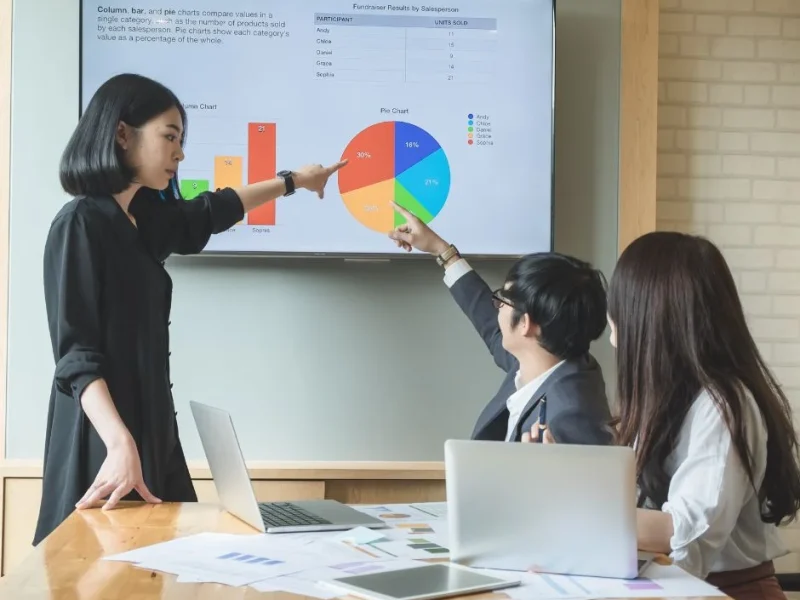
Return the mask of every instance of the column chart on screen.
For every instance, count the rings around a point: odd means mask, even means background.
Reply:
[[[553,6],[548,0],[466,0],[443,3],[373,4],[335,0],[278,1],[274,0],[82,0],[81,105],[83,110],[97,87],[114,74],[132,71],[158,80],[174,90],[187,112],[185,154],[177,176],[183,203],[215,189],[240,186],[276,177],[277,172],[311,163],[329,164],[347,158],[348,164],[330,180],[323,199],[305,190],[262,205],[226,231],[213,236],[205,252],[294,255],[392,255],[400,252],[386,235],[405,220],[393,209],[392,201],[403,206],[469,255],[508,256],[551,249],[553,204]]]

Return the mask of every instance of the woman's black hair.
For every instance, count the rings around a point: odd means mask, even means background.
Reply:
[[[681,428],[695,398],[705,389],[719,408],[732,435],[732,448],[759,496],[764,522],[778,524],[793,520],[800,507],[800,467],[798,463],[798,444],[790,403],[764,361],[750,333],[734,280],[721,251],[707,239],[681,233],[660,231],[647,234],[632,242],[620,256],[609,286],[609,316],[616,325],[618,401],[620,405],[618,443],[636,447],[637,473],[642,496],[659,507],[666,501],[669,487],[668,461],[677,444]],[[756,402],[767,432],[767,463],[763,481],[756,481],[751,455],[746,438],[746,417],[748,394]]]
[[[186,121],[186,112],[175,94],[161,83],[137,74],[122,74],[113,77],[100,86],[92,98],[85,112],[82,116],[63,153],[60,166],[60,181],[63,189],[72,196],[87,195],[109,195],[122,192],[130,186],[135,176],[134,169],[125,163],[123,151],[116,139],[118,127],[121,121],[134,128],[141,127],[154,118],[174,107],[179,110],[183,123],[185,139]]]

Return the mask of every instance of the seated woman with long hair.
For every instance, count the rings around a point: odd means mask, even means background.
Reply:
[[[609,320],[612,344],[616,349],[619,414],[616,426],[618,444],[634,447],[639,490],[638,537],[639,549],[669,554],[676,565],[714,585],[737,600],[785,598],[774,575],[773,559],[786,554],[776,526],[792,520],[800,507],[800,471],[797,458],[797,440],[789,402],[765,364],[750,333],[731,272],[718,247],[700,237],[670,232],[656,232],[639,237],[622,253],[609,284]],[[558,443],[546,432],[545,441]]]

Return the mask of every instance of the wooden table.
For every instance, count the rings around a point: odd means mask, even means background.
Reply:
[[[297,596],[286,593],[261,593],[249,587],[236,588],[217,584],[175,583],[176,576],[139,569],[126,563],[102,561],[101,557],[175,538],[203,532],[258,534],[252,529],[213,504],[190,503],[154,505],[123,504],[121,508],[106,512],[96,509],[75,512],[10,573],[0,581],[0,598],[11,600],[45,599],[52,600],[142,600],[155,599],[232,600],[263,599],[268,597],[272,600],[297,600]],[[490,595],[470,596],[470,600],[483,600]]]

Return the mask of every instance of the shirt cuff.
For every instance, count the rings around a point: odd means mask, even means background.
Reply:
[[[709,561],[703,555],[699,542],[700,538],[708,532],[709,526],[705,517],[701,514],[693,514],[685,507],[678,506],[666,501],[662,506],[662,511],[672,517],[673,527],[673,535],[670,540],[671,551],[670,555],[676,565],[693,575],[701,579],[705,579],[709,573],[710,567]]]
[[[79,402],[84,391],[93,381],[102,377],[104,359],[103,355],[92,350],[77,350],[69,352],[56,362],[55,375],[55,380],[57,388],[66,395],[73,396],[75,400]]]
[[[448,288],[452,287],[459,279],[471,271],[473,270],[465,258],[459,258],[458,260],[447,267],[444,274],[444,281]]]

